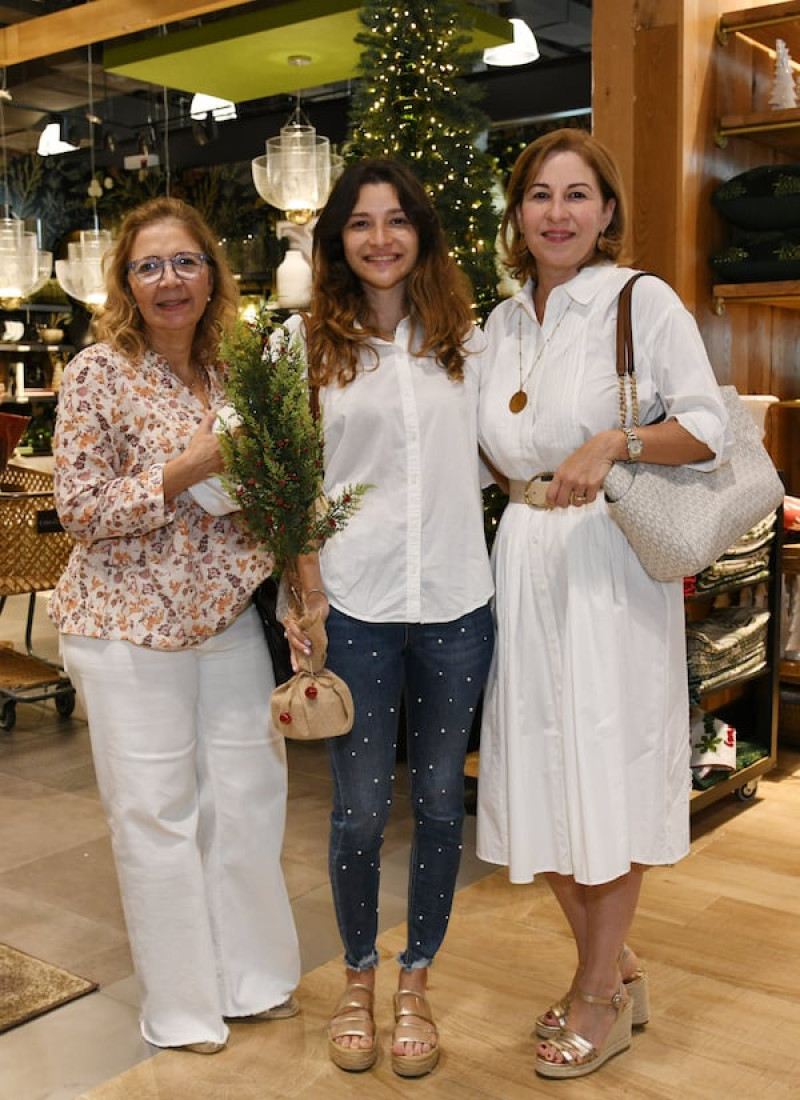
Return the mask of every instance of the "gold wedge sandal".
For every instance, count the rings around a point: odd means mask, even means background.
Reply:
[[[612,1057],[628,1049],[631,1043],[632,1013],[632,1000],[624,998],[621,990],[609,998],[599,997],[578,990],[575,996],[587,1003],[611,1006],[616,1010],[616,1018],[602,1047],[598,1048],[582,1036],[565,1026],[558,1035],[546,1040],[552,1049],[559,1053],[563,1061],[553,1062],[537,1054],[535,1069],[539,1075],[550,1078],[576,1078],[595,1072]]]
[[[647,972],[638,966],[633,975],[623,981],[632,1003],[632,1026],[637,1028],[645,1026],[649,1020],[649,982]],[[532,1037],[548,1039],[556,1035],[565,1027],[570,1006],[570,993],[556,1002],[542,1015],[537,1017]],[[621,962],[630,949],[626,943],[619,957]],[[556,1020],[555,1024],[548,1023],[548,1017]]]
[[[623,980],[625,987],[632,1002],[632,1027],[643,1027],[649,1022],[649,981],[647,972],[639,965],[632,975],[628,978]],[[620,958],[620,964],[626,954],[630,954],[630,948],[624,943]]]
[[[439,1060],[440,1054],[438,1034],[426,996],[422,993],[411,990],[399,989],[394,996],[395,1025],[391,1044],[400,1043],[408,1044],[425,1043],[431,1048],[428,1052],[416,1055],[397,1054],[392,1052],[392,1068],[399,1076],[411,1078],[423,1076],[433,1070]]]
[[[352,982],[347,984],[328,1027],[328,1051],[330,1059],[338,1068],[350,1072],[361,1072],[370,1068],[377,1060],[377,1049],[376,1034],[373,1011],[374,991],[361,982]],[[371,1048],[343,1047],[337,1040],[345,1037],[372,1038]]]

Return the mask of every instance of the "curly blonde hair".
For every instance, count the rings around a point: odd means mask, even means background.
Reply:
[[[239,300],[238,288],[213,232],[196,209],[179,199],[163,197],[150,200],[135,208],[126,215],[112,248],[106,255],[104,263],[107,294],[106,306],[94,324],[95,338],[107,342],[131,358],[140,358],[149,348],[146,328],[130,292],[128,265],[135,238],[142,229],[163,221],[178,221],[197,243],[198,249],[208,255],[211,278],[211,297],[195,331],[191,354],[202,366],[216,363],[222,334],[236,320]]]
[[[515,162],[507,189],[505,210],[500,227],[500,237],[506,264],[514,277],[521,281],[536,279],[536,262],[528,248],[519,224],[519,212],[526,190],[539,173],[546,159],[556,152],[574,152],[591,168],[598,180],[604,203],[614,199],[615,207],[610,223],[598,240],[594,252],[586,262],[586,267],[608,258],[618,262],[623,252],[628,222],[627,207],[621,175],[612,154],[603,144],[586,131],[574,128],[562,128],[545,134],[526,147]]]
[[[314,229],[312,306],[306,319],[310,379],[320,386],[336,381],[340,386],[351,382],[357,374],[361,349],[366,347],[379,359],[371,343],[378,334],[370,324],[366,297],[360,281],[345,260],[342,232],[365,184],[387,183],[395,189],[399,204],[418,236],[419,252],[417,263],[406,284],[407,303],[412,323],[423,335],[418,355],[432,355],[452,379],[462,381],[466,356],[465,343],[474,325],[470,282],[451,258],[438,216],[420,181],[407,167],[389,159],[373,158],[350,166],[337,181]]]

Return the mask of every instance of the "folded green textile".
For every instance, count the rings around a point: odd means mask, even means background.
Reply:
[[[768,750],[762,745],[756,743],[737,740],[736,767],[737,772],[768,755]],[[692,784],[693,789],[700,790],[705,790],[717,784],[722,780],[730,778],[732,773],[728,771],[713,771],[704,778],[700,779],[693,775]]]

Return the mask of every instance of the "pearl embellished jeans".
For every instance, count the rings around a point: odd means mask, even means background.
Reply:
[[[407,947],[398,960],[406,970],[429,966],[443,940],[449,918],[461,854],[464,811],[464,760],[471,728],[493,651],[493,623],[488,605],[451,622],[438,624],[366,623],[331,609],[327,623],[329,668],[348,682],[355,705],[355,724],[350,734],[326,741],[334,788],[329,851],[329,871],[346,967],[363,971],[378,965],[376,946],[381,847],[385,825],[391,810],[401,693],[405,692],[408,766],[414,825],[409,874]]]

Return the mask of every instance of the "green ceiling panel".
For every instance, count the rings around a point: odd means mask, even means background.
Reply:
[[[362,28],[358,18],[360,6],[351,0],[302,0],[130,44],[105,49],[104,69],[136,79],[192,93],[199,92],[238,102],[280,94],[292,94],[308,88],[344,81],[355,75],[362,48],[353,38]],[[479,9],[470,9],[474,19],[472,48],[480,50],[512,40],[512,30],[508,20]],[[310,58],[310,64],[291,64],[289,58],[298,54]]]

